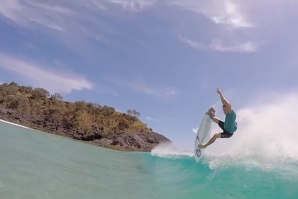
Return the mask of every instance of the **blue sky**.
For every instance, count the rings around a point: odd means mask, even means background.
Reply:
[[[193,146],[194,135],[192,130],[198,126],[205,111],[212,105],[216,106],[220,117],[223,117],[219,104],[219,99],[215,89],[219,87],[232,103],[235,110],[239,110],[260,97],[265,98],[270,92],[281,93],[297,89],[298,61],[297,33],[298,3],[293,0],[263,0],[250,2],[242,0],[205,1],[199,0],[82,0],[69,1],[63,0],[2,0],[0,10],[0,82],[14,81],[20,84],[46,88],[52,93],[57,92],[62,94],[65,100],[84,100],[115,107],[117,110],[125,112],[129,109],[137,109],[141,114],[140,119],[155,131],[167,136],[178,146],[187,145]]]

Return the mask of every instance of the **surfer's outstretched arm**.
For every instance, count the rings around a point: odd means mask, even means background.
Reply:
[[[232,108],[231,109],[231,105],[228,101],[224,96],[222,92],[221,93],[220,89],[217,89],[217,91],[220,96],[221,101],[223,105],[225,105],[228,109],[229,111],[227,112],[231,112]]]

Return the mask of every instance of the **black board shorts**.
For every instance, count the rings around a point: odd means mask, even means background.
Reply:
[[[233,136],[233,133],[231,133],[227,132],[224,128],[224,122],[220,120],[219,120],[218,124],[219,126],[223,131],[221,134],[220,132],[221,138],[229,138]]]

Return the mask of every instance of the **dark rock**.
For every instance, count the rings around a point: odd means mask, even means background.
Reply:
[[[102,137],[101,132],[95,132],[87,135],[81,136],[80,135],[80,139],[84,141],[90,141],[98,139],[101,139]]]
[[[96,140],[94,141],[100,144],[108,145],[112,145],[113,141],[106,138],[103,138],[99,140]]]
[[[115,145],[127,148],[136,149],[140,151],[151,151],[154,147],[160,143],[167,142],[171,142],[170,140],[163,136],[157,133],[153,132],[137,132],[133,133],[129,132],[123,132],[121,133],[108,136],[108,139],[113,140],[112,145]]]

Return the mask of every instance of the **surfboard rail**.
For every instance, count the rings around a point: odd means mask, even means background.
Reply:
[[[212,106],[205,114],[202,119],[199,127],[196,134],[194,150],[194,154],[196,162],[198,162],[202,156],[203,154],[204,149],[200,149],[198,145],[200,144],[204,144],[208,142],[210,138],[211,128],[212,130],[212,120],[210,117],[210,113],[213,112],[215,113],[215,110]]]

